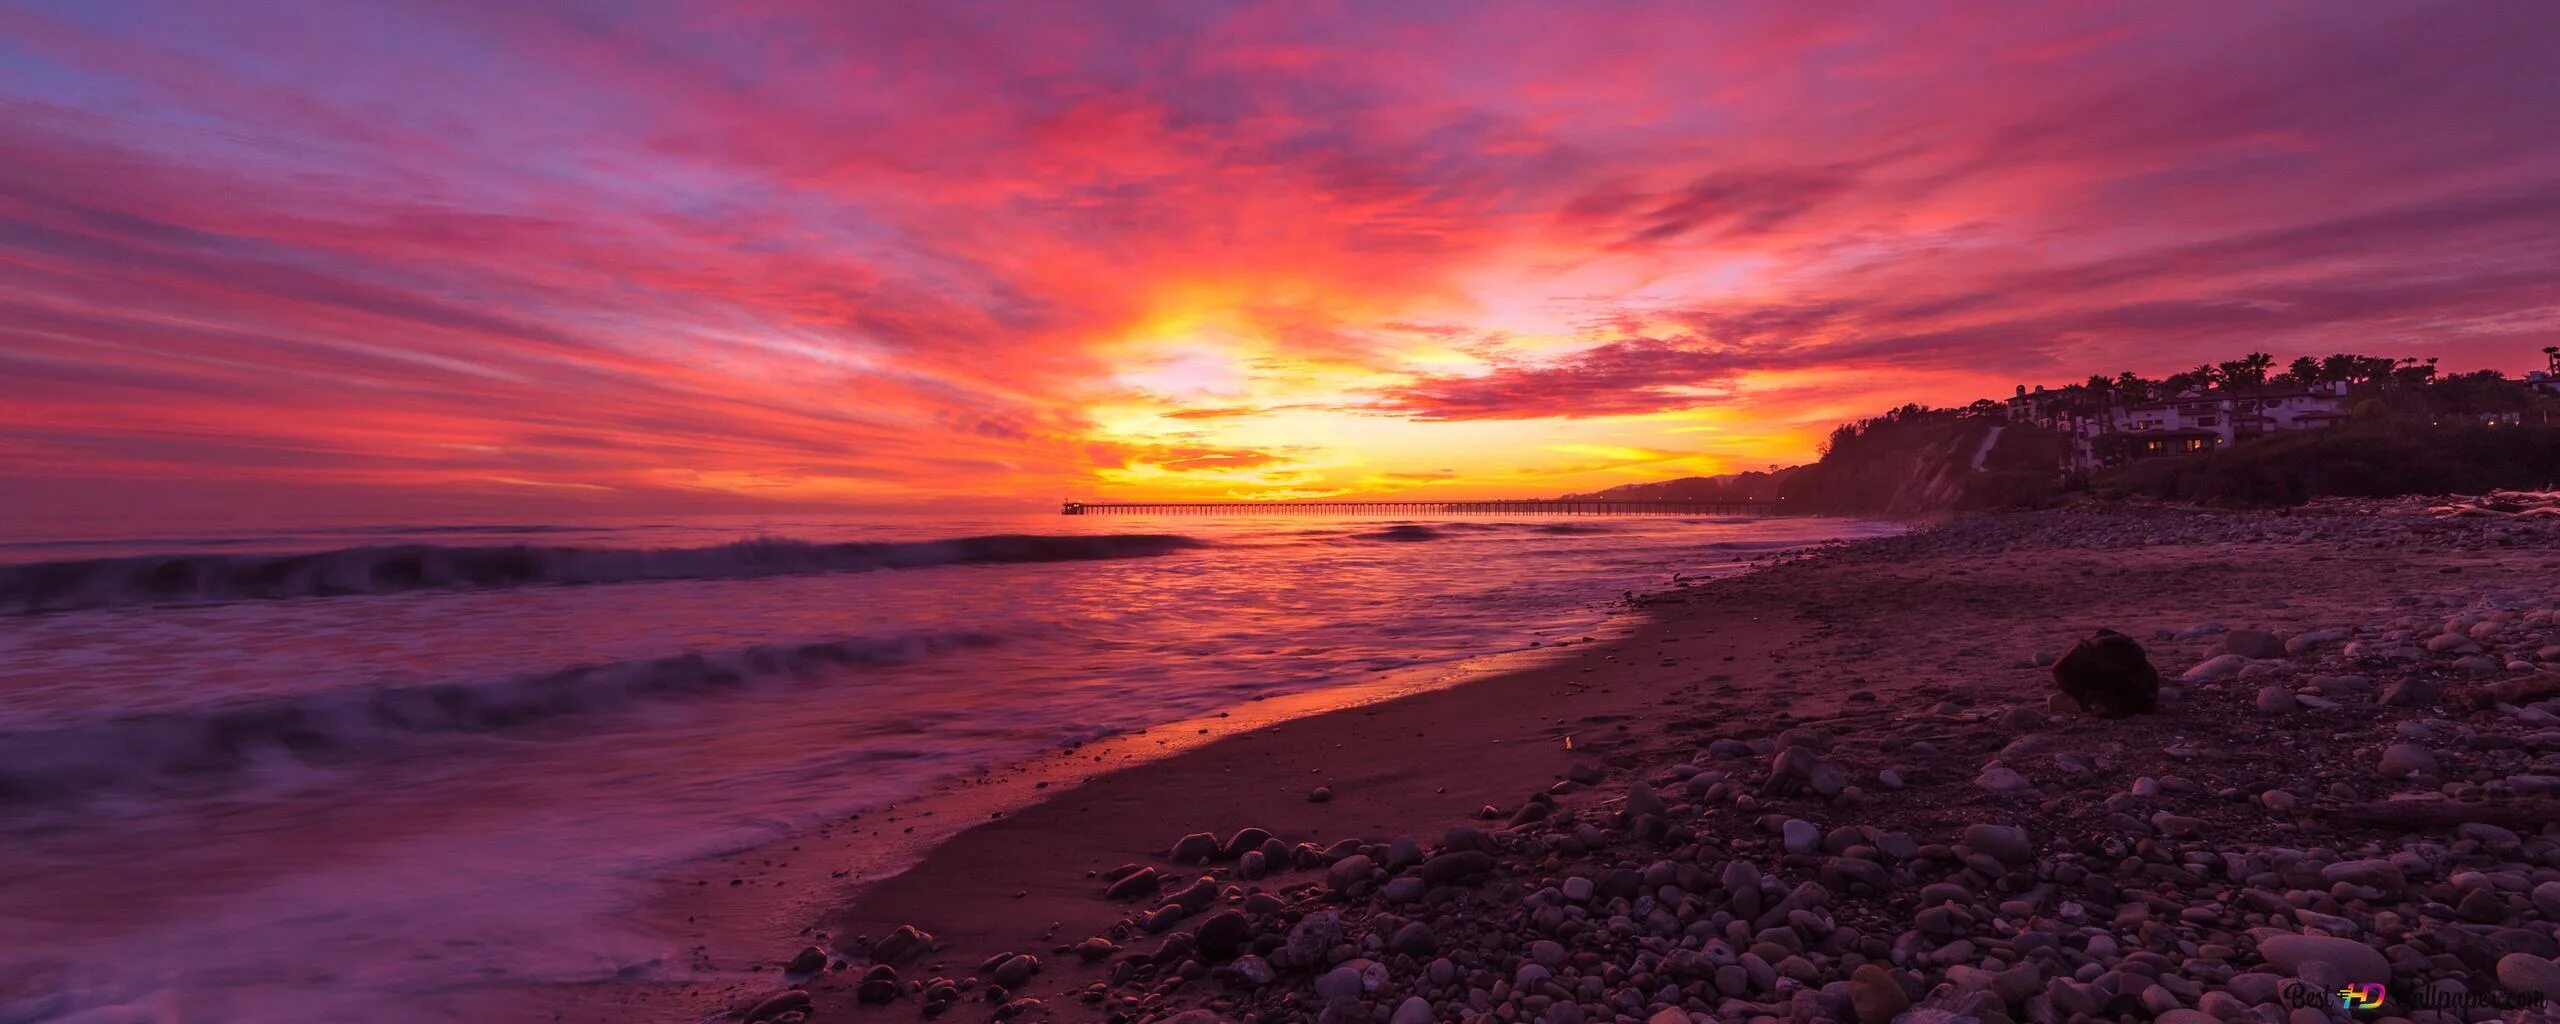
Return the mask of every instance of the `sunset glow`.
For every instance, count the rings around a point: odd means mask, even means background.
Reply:
[[[1189,4],[145,4],[36,1],[0,9],[0,509],[71,516],[135,507],[313,513],[893,507],[956,494],[997,508],[1074,497],[1533,496],[1804,461],[1833,423],[1910,401],[1953,403],[2130,368],[2156,374],[2251,350],[2441,355],[2448,367],[2525,370],[2559,333],[2560,7],[2544,4],[1759,5]]]

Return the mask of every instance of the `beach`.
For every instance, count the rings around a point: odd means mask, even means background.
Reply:
[[[2459,986],[2483,1005],[2451,1012],[2402,1006],[2384,1019],[2484,1019],[2529,1011],[2486,1003],[2552,991],[2560,875],[2547,795],[2560,789],[2550,708],[2560,543],[2549,520],[2446,517],[2420,503],[2327,502],[2287,513],[2116,506],[1975,517],[1778,561],[1747,575],[1638,596],[1644,622],[1611,642],[1568,646],[1541,665],[1276,724],[1188,733],[1183,751],[1081,779],[1057,766],[1023,776],[1038,802],[993,813],[889,878],[835,877],[829,852],[904,827],[891,813],[707,868],[659,908],[716,932],[721,915],[770,913],[777,899],[810,911],[803,935],[773,934],[748,964],[766,980],[563,1001],[567,1018],[678,1004],[749,1020],[980,1019],[1131,1020],[1882,1020],[1917,1005],[1951,1020],[2331,1020],[2342,984],[2385,983],[2392,999]],[[2051,662],[2100,627],[2138,640],[2163,679],[2157,713],[2100,719],[2054,699]]]

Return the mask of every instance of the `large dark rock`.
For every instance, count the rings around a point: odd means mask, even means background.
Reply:
[[[2160,677],[2141,646],[2128,635],[2102,628],[2074,645],[2053,666],[2055,686],[2079,704],[2083,710],[2098,717],[2115,718],[2156,711]]]

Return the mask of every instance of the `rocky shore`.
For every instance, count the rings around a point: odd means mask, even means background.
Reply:
[[[1301,806],[1210,799],[1190,818],[1112,821],[1125,860],[1079,863],[1025,856],[1000,879],[924,870],[873,888],[776,966],[783,986],[737,998],[734,1015],[752,1022],[905,1018],[1155,1021],[1589,1022],[2541,1020],[2560,1000],[2560,530],[2560,517],[2444,516],[2429,502],[2331,502],[2278,514],[2113,506],[1967,518],[1892,539],[1831,547],[1743,577],[1644,597],[1659,625],[1620,645],[1588,647],[1537,684],[1555,697],[1482,710],[1529,741],[1451,755],[1518,763],[1458,780],[1544,780],[1479,804],[1421,765],[1345,784],[1322,772],[1288,784]],[[2052,663],[2100,627],[2128,634],[2159,672],[2158,707],[2148,713],[2098,718],[2055,690]],[[964,921],[1004,906],[961,889],[1048,886],[1010,922]],[[1404,711],[1396,729],[1463,706],[1464,692]],[[1395,819],[1355,800],[1371,785],[1398,787]],[[1258,761],[1241,737],[1230,765]]]

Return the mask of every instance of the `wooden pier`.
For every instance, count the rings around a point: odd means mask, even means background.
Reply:
[[[1114,514],[1191,515],[1289,514],[1346,516],[1521,515],[1678,515],[1721,516],[1783,513],[1784,506],[1776,502],[1506,499],[1498,500],[1376,501],[1062,502],[1062,515]]]

